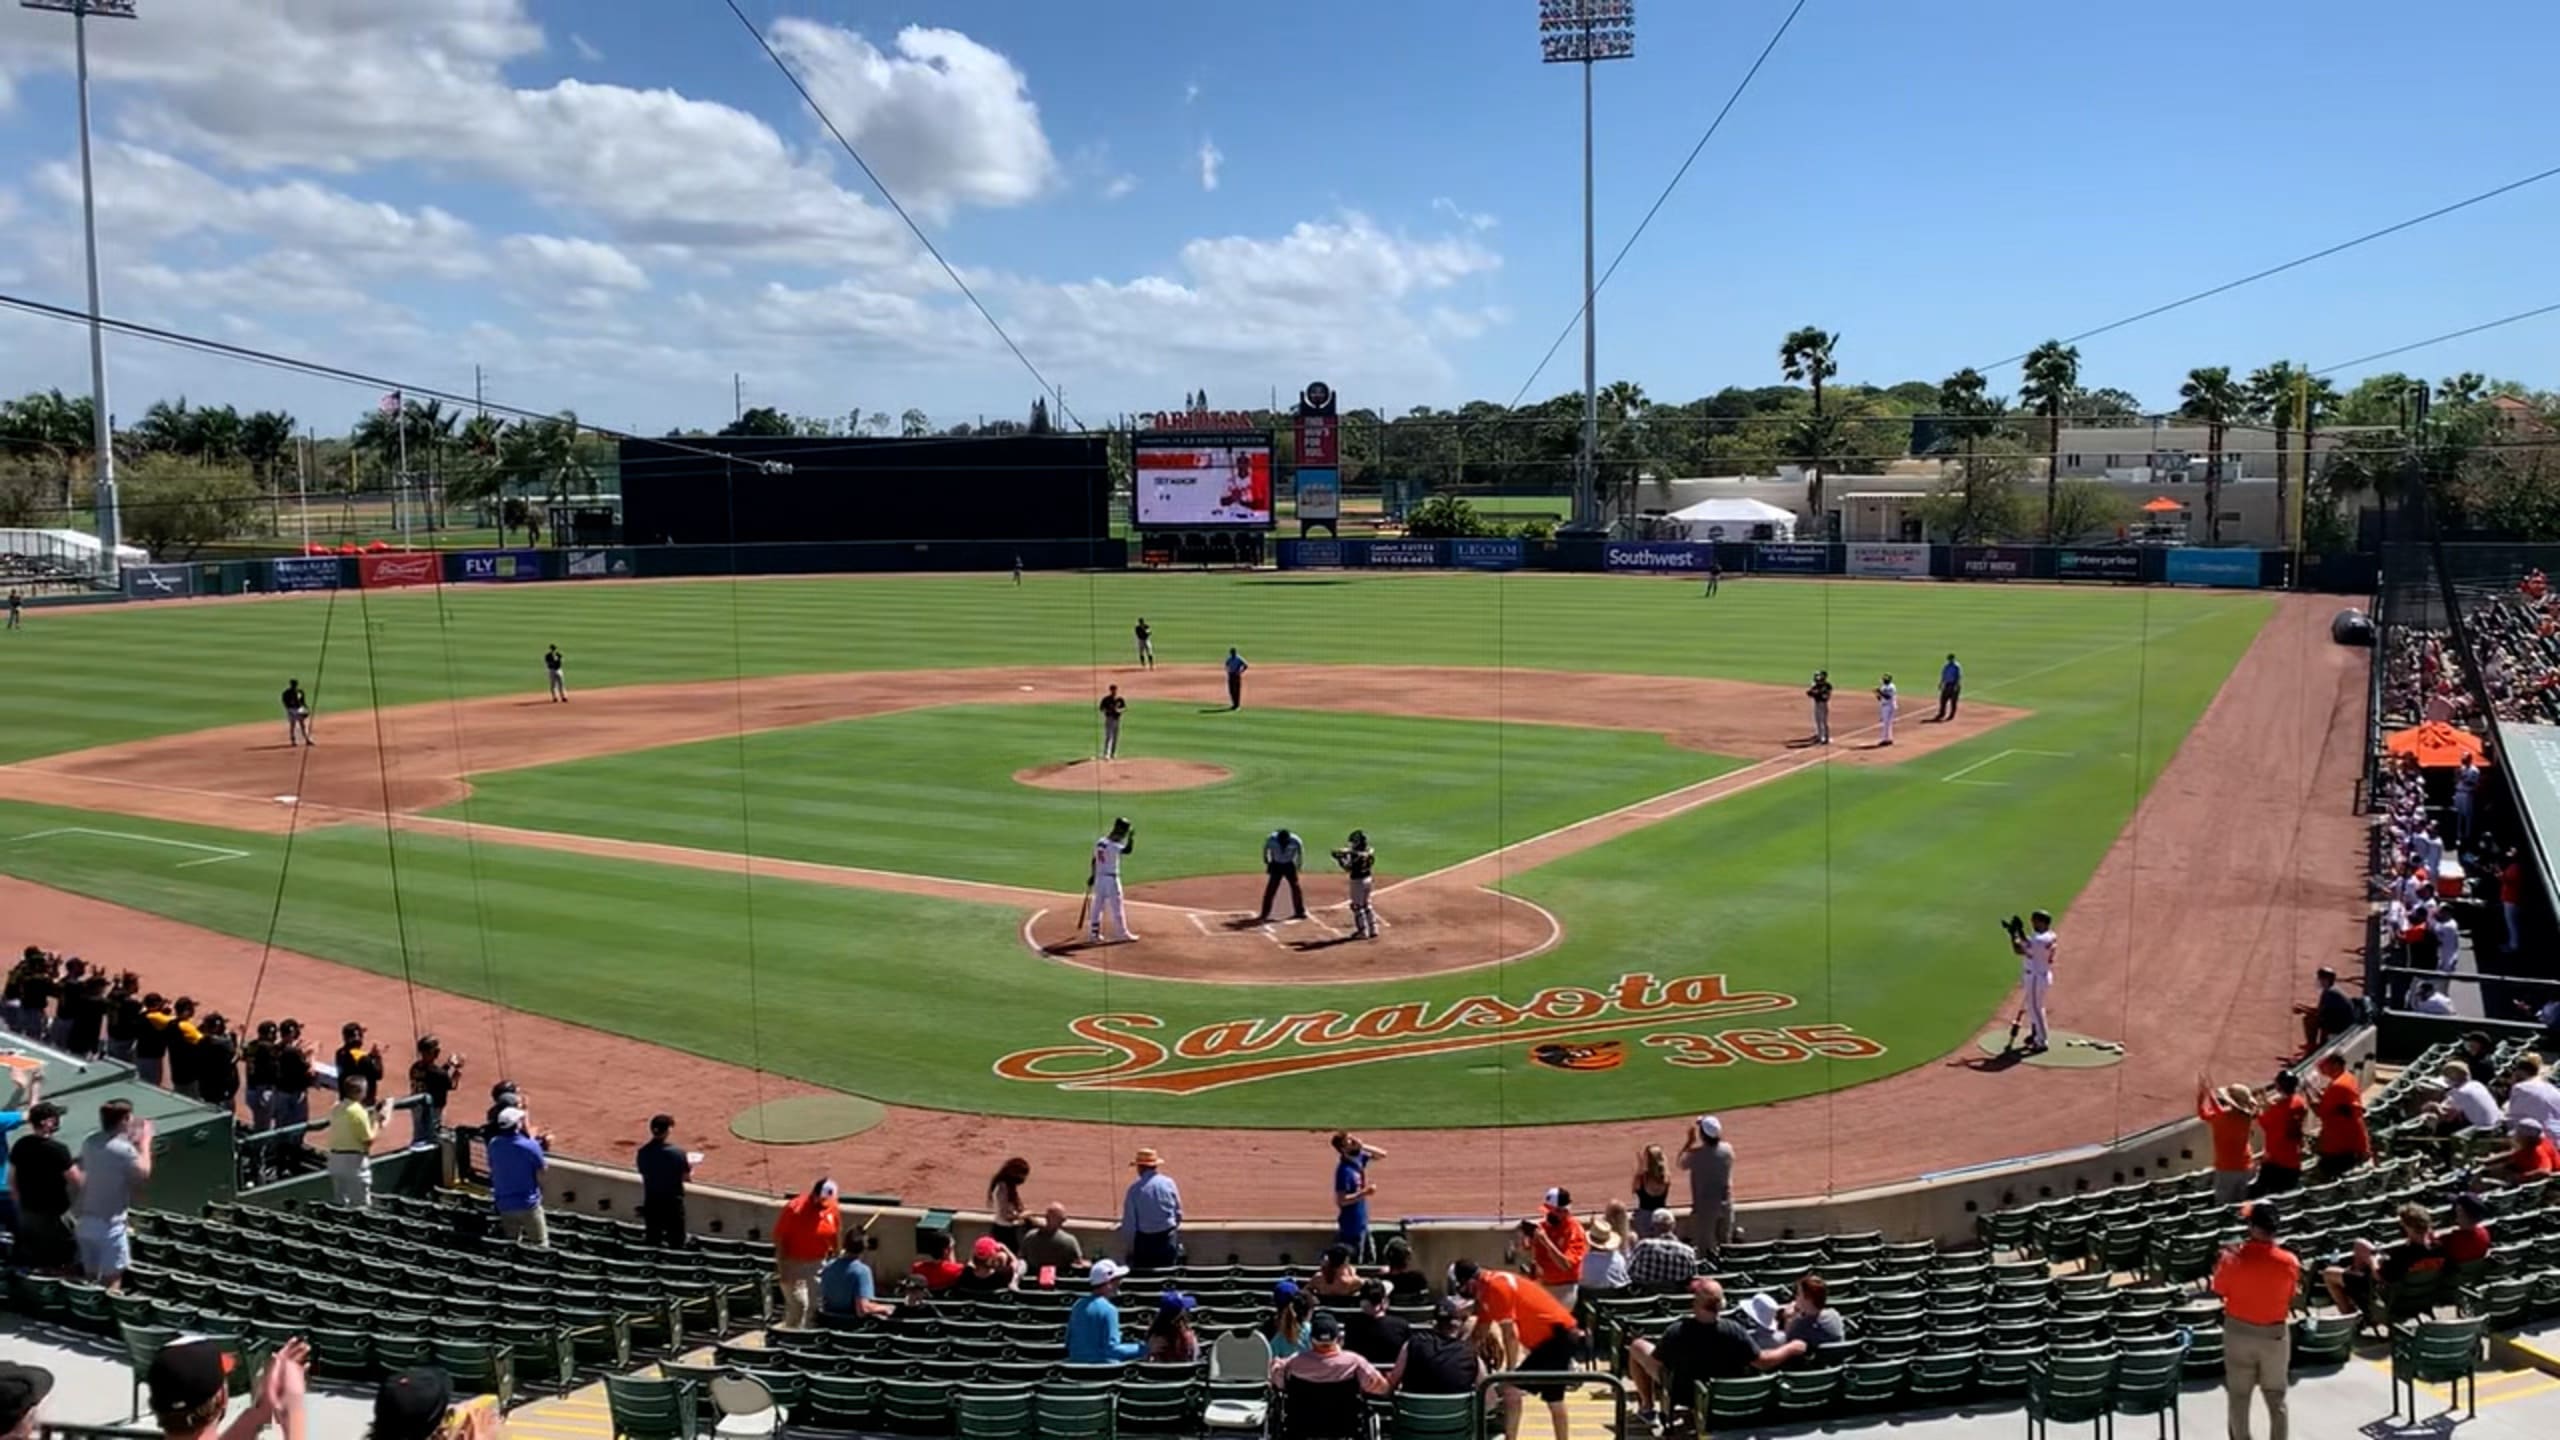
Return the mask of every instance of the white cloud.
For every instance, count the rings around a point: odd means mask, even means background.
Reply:
[[[1464,211],[1452,198],[1442,196],[1432,199],[1431,208],[1436,212],[1445,214],[1474,230],[1483,231],[1495,228],[1499,223],[1497,217],[1489,213]]]
[[[1202,92],[1200,84],[1195,81],[1186,84],[1184,94],[1184,105],[1194,104],[1199,98]]]
[[[600,49],[581,34],[573,32],[569,37],[571,45],[576,54],[589,63],[602,63],[606,56]]]
[[[775,23],[770,38],[812,91],[823,111],[857,148],[903,204],[924,214],[945,215],[957,204],[1014,205],[1033,199],[1051,184],[1057,166],[1023,73],[1006,57],[954,30],[909,26],[898,33],[894,58],[852,31],[787,17]]]
[[[1104,187],[1103,195],[1106,200],[1117,200],[1125,197],[1139,187],[1139,181],[1135,176],[1124,172],[1113,177]]]
[[[1225,157],[1211,139],[1203,138],[1197,154],[1200,184],[1203,190],[1213,192],[1218,188],[1221,168]]]
[[[554,288],[594,293],[598,298],[649,289],[648,274],[616,247],[592,240],[537,234],[517,234],[502,240],[500,250],[509,278],[539,293]]]

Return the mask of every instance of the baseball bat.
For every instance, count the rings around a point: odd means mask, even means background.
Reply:
[[[2015,1016],[2009,1029],[2005,1049],[2012,1051],[2016,1050],[2020,1030],[2023,1022],[2024,1007],[2023,1004]]]
[[[1092,899],[1093,881],[1089,879],[1080,903],[1076,926],[1077,931],[1083,930]]]

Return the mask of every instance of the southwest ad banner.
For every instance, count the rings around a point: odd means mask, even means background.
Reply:
[[[1924,578],[1930,574],[1930,546],[1919,543],[1852,543],[1845,546],[1845,570],[1848,575],[1902,578]]]
[[[1686,542],[1608,542],[1603,549],[1603,569],[1617,573],[1647,573],[1685,575],[1703,574],[1708,568],[1707,556],[1710,547]]]

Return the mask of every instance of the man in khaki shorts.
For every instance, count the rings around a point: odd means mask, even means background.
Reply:
[[[2265,1396],[2272,1440],[2287,1440],[2291,1310],[2301,1280],[2299,1258],[2276,1243],[2280,1217],[2272,1201],[2261,1200],[2251,1206],[2244,1243],[2225,1251],[2213,1272],[2212,1288],[2224,1303],[2224,1363],[2228,1408],[2228,1433],[2232,1440],[2249,1440],[2252,1392]]]

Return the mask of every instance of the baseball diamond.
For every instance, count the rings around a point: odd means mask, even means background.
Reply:
[[[977,1203],[981,1166],[937,1159],[984,1136],[1040,1166],[1045,1193],[1108,1214],[1130,1126],[1177,1154],[1219,1157],[1183,1177],[1200,1213],[1262,1213],[1313,1130],[1353,1123],[1395,1148],[1398,1204],[1419,1210],[1499,1207],[1495,1171],[1534,1148],[1543,1166],[1618,1165],[1673,1115],[1748,1112],[1756,1151],[1746,1195],[1832,1190],[2132,1132],[2174,1111],[2198,1066],[2272,1057],[2308,966],[2355,939],[2350,889],[2313,859],[2353,830],[2319,803],[2363,684],[2314,600],[2196,592],[1787,583],[1732,586],[1704,613],[1686,587],[1622,577],[1476,573],[1287,582],[1264,575],[1026,575],[461,587],[60,612],[26,634],[23,718],[0,735],[0,896],[28,942],[147,955],[157,985],[444,1034],[546,1091],[557,1144],[603,1154],[654,1111],[844,1091],[888,1106],[878,1127],[811,1147],[864,1185],[939,1204]],[[2069,938],[2052,997],[2058,1024],[2123,1047],[2117,1066],[2039,1072],[2031,1121],[2005,1079],[1964,1062],[2019,980],[1995,920],[2042,904]],[[1807,744],[1805,675],[1866,689],[1894,670],[1933,676],[1949,651],[1965,657],[1964,705],[1944,723],[1908,714],[1882,749],[1873,706],[1835,708],[1832,745]],[[1127,943],[1090,941],[1089,851],[1122,816]],[[1282,825],[1303,838],[1308,915],[1259,918],[1264,837]],[[1333,852],[1355,828],[1373,845],[1375,937],[1359,932]],[[288,672],[307,691],[320,745],[281,744],[269,707]],[[773,1164],[780,1148],[722,1134],[705,1164],[740,1180]],[[548,644],[575,658],[575,704],[554,704],[527,663]],[[1114,760],[1100,759],[1094,706],[1109,685],[1127,699]],[[1244,709],[1228,710],[1228,646],[1251,660]],[[1155,659],[1142,669],[1127,637],[1144,613]]]

